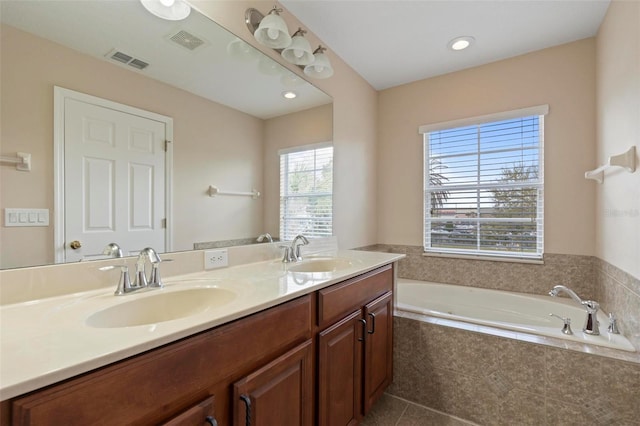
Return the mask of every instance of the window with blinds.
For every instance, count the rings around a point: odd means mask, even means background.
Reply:
[[[541,259],[543,254],[543,140],[544,116],[548,110],[548,105],[487,116],[421,127],[420,132],[424,134],[424,250],[428,253],[474,255],[519,258]]]
[[[309,238],[326,237],[332,235],[332,200],[333,178],[333,146],[325,144],[280,151],[280,239],[285,241],[292,240],[297,234],[303,234]]]

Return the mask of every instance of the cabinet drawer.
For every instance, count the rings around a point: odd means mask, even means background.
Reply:
[[[48,425],[131,424],[156,424],[181,412],[206,396],[211,386],[241,372],[249,371],[311,337],[313,317],[312,298],[308,295],[295,300],[183,340],[108,366],[84,375],[13,400],[12,407],[12,423],[17,425],[28,424]],[[282,327],[269,327],[268,324],[287,324]]]
[[[393,282],[393,270],[391,265],[387,265],[339,284],[318,291],[318,326],[322,329],[334,323],[353,311],[355,307],[360,307],[379,296],[387,292],[392,290]]]

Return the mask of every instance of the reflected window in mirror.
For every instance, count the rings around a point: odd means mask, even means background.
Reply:
[[[333,183],[333,147],[331,143],[323,143],[292,148],[279,151],[280,159],[280,239],[285,241],[293,239],[296,235],[301,234],[311,238],[327,237],[332,235],[332,205]]]

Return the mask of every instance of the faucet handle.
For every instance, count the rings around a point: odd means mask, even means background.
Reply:
[[[161,288],[165,287],[161,279],[159,267],[159,262],[157,263],[153,263],[150,277],[148,281],[148,287],[153,288]]]
[[[598,302],[591,300],[585,300],[581,302],[581,303],[589,313],[596,313],[598,310],[600,306]]]
[[[571,324],[571,319],[567,317],[564,317],[551,313],[549,315],[557,318],[563,321],[563,326],[561,330],[562,333],[568,335],[573,335],[570,324]]]
[[[283,253],[283,257],[282,262],[285,263],[290,263],[292,260],[292,256],[291,247],[290,247],[286,245],[279,245],[278,247],[284,250]]]
[[[116,289],[113,295],[123,295],[132,291],[135,289],[132,285],[127,265],[123,264],[119,265],[114,265],[97,268],[101,271],[106,271],[115,269],[120,268],[121,272],[118,284]]]
[[[607,331],[612,334],[620,334],[617,323],[617,319],[615,315],[613,313],[609,313],[609,325]]]

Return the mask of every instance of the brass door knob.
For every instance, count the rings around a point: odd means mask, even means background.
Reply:
[[[75,240],[70,243],[69,242],[69,247],[74,250],[76,250],[80,248],[81,246],[81,242],[77,240]]]

